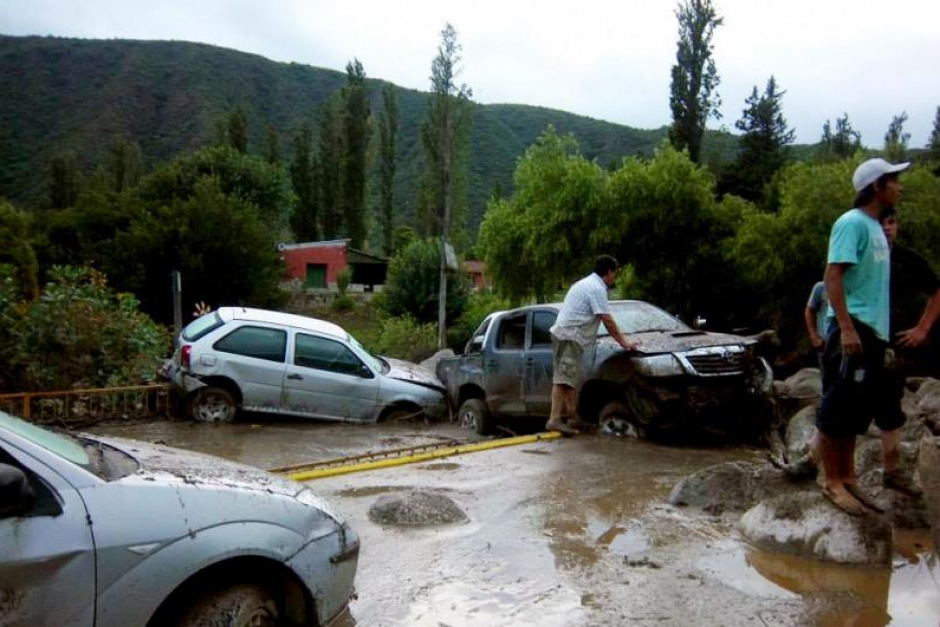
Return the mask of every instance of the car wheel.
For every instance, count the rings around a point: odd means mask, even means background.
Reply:
[[[484,400],[476,398],[472,398],[465,401],[460,407],[458,413],[458,421],[460,426],[472,429],[479,435],[489,435],[495,432],[495,422]]]
[[[268,591],[258,585],[235,585],[202,598],[185,611],[180,620],[176,623],[176,627],[212,627],[216,626],[235,627],[275,627],[280,624],[277,604]]]
[[[197,391],[190,402],[190,414],[197,422],[230,422],[234,419],[237,409],[237,405],[232,394],[222,388],[210,386]]]
[[[620,401],[612,401],[604,405],[599,414],[598,419],[599,433],[621,437],[627,437],[642,438],[646,436],[646,429],[637,424],[627,405]]]

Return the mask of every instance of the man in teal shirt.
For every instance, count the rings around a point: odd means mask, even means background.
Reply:
[[[825,281],[830,303],[827,318],[829,329],[823,355],[823,396],[817,421],[820,451],[825,472],[824,495],[843,511],[858,516],[879,508],[858,485],[854,467],[856,436],[866,432],[873,418],[883,410],[881,406],[890,396],[884,365],[885,351],[889,337],[889,304],[890,250],[878,219],[883,208],[896,205],[902,190],[897,176],[910,164],[891,164],[882,159],[871,159],[859,165],[853,176],[853,185],[857,193],[855,206],[836,221],[831,231]]]

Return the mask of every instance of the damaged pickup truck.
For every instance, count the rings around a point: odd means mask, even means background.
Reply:
[[[596,347],[585,351],[585,376],[579,391],[578,409],[581,419],[597,423],[605,431],[642,437],[651,433],[691,425],[747,436],[760,434],[767,424],[773,375],[768,362],[756,353],[758,339],[693,329],[663,310],[643,301],[612,301],[610,310],[619,328],[637,345],[634,351],[624,351],[600,325]],[[451,409],[458,411],[458,421],[482,434],[493,433],[499,421],[525,416],[548,416],[551,408],[552,366],[552,343],[549,331],[559,314],[560,304],[540,304],[489,315],[478,327],[461,356],[439,361],[436,372],[447,388]]]

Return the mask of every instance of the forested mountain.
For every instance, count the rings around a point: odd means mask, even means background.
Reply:
[[[251,152],[262,152],[268,125],[277,131],[282,159],[290,160],[294,136],[304,120],[313,122],[314,109],[345,83],[345,73],[293,63],[279,63],[254,55],[208,45],[181,42],[78,39],[0,36],[0,195],[27,207],[45,202],[50,158],[64,151],[73,151],[84,169],[89,170],[103,159],[116,137],[124,135],[139,143],[147,164],[152,165],[214,141],[216,122],[239,105],[247,114]],[[561,133],[574,133],[585,155],[606,165],[625,156],[649,153],[666,138],[666,129],[642,130],[540,107],[520,105],[479,105],[475,107],[468,173],[468,228],[475,234],[487,200],[498,184],[505,193],[511,192],[513,170],[517,159],[549,123]],[[400,112],[396,202],[401,223],[414,217],[418,180],[422,167],[419,130],[425,112],[427,93],[397,88]],[[737,140],[733,135],[712,133],[705,154],[732,156]],[[382,80],[368,79],[373,114],[380,111]]]

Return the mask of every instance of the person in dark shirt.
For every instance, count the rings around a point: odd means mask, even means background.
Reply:
[[[918,497],[921,492],[909,476],[898,469],[901,430],[906,419],[901,407],[907,375],[924,359],[931,329],[940,312],[940,280],[927,261],[912,249],[896,243],[898,228],[897,211],[892,207],[886,207],[878,217],[891,250],[890,297],[890,323],[891,351],[888,356],[892,395],[884,415],[876,416],[875,421],[881,432],[884,457],[884,486]]]

